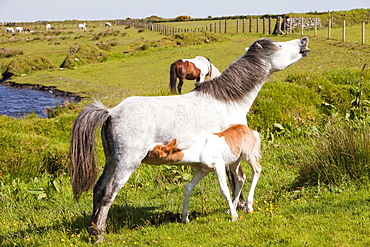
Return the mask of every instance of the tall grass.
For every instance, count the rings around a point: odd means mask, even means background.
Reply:
[[[312,137],[312,142],[310,146],[305,148],[300,157],[298,182],[301,184],[307,184],[316,185],[321,183],[328,184],[339,185],[353,181],[356,182],[368,180],[370,175],[370,124],[361,122],[356,124],[351,124],[344,122],[329,123],[324,131]]]

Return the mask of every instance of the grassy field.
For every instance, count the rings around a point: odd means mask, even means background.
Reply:
[[[117,197],[108,217],[106,241],[100,246],[340,246],[370,246],[370,196],[369,119],[370,73],[367,66],[362,74],[363,65],[370,62],[370,46],[310,36],[310,55],[283,71],[274,74],[261,91],[247,118],[250,126],[263,135],[261,166],[263,170],[255,195],[254,213],[239,212],[240,220],[232,222],[226,213],[227,206],[219,191],[215,175],[211,174],[196,187],[191,198],[190,207],[192,213],[191,222],[186,225],[174,221],[175,215],[181,211],[184,185],[189,181],[192,171],[189,167],[155,166],[142,165],[133,175]],[[196,45],[176,46],[176,37],[166,37],[157,33],[118,26],[107,32],[102,25],[92,26],[84,33],[68,25],[47,33],[40,29],[31,34],[0,35],[0,48],[22,51],[19,55],[1,58],[0,68],[3,73],[12,61],[42,56],[51,60],[58,68],[74,46],[86,44],[97,46],[108,45],[109,49],[100,50],[108,56],[104,62],[93,62],[70,69],[46,69],[13,76],[10,80],[20,83],[40,84],[79,94],[86,98],[80,103],[56,109],[48,119],[40,119],[33,114],[19,120],[0,115],[0,246],[91,246],[96,238],[88,235],[85,229],[90,222],[92,206],[92,193],[84,194],[78,203],[74,202],[69,180],[68,167],[69,136],[72,122],[83,106],[92,102],[94,97],[99,97],[106,106],[113,107],[126,97],[133,95],[169,95],[169,64],[181,58],[191,58],[198,55],[206,56],[222,71],[233,61],[244,53],[249,44],[263,36],[279,41],[301,38],[295,35],[273,36],[257,34],[226,34],[218,41]],[[183,92],[192,90],[193,82],[187,80]],[[100,142],[100,167],[104,164],[103,153]],[[249,190],[249,175],[243,193]],[[244,165],[244,171],[250,175],[250,169]]]

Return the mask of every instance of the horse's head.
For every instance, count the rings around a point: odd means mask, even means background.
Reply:
[[[308,38],[304,37],[304,38],[283,42],[279,42],[273,41],[269,39],[261,39],[253,43],[247,50],[246,54],[261,53],[265,56],[266,61],[268,62],[269,68],[271,73],[273,72],[282,70],[289,66],[308,54],[309,50],[308,45]]]
[[[149,151],[147,157],[152,158],[150,159],[159,158],[165,158],[179,151],[181,151],[182,150],[176,147],[177,140],[175,139],[174,139],[166,145],[156,145],[153,149],[152,151]]]

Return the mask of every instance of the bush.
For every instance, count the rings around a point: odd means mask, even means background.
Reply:
[[[287,82],[300,85],[307,87],[317,93],[317,94],[321,99],[321,111],[326,115],[338,114],[343,117],[347,112],[354,98],[356,98],[358,93],[361,79],[358,71],[351,71],[347,69],[341,70],[330,70],[318,75],[302,74],[291,74],[286,79]],[[364,83],[363,90],[365,95],[370,89],[370,83]],[[365,71],[363,81],[370,80],[370,73]]]
[[[306,87],[306,86],[277,81],[277,82],[265,84],[263,88],[254,103],[247,117],[249,124],[260,131],[265,132],[266,136],[274,134],[287,134],[287,132],[298,132],[306,129],[322,120],[322,115],[318,108],[320,107],[322,101],[319,95],[312,90]]]
[[[85,44],[81,45],[70,47],[70,52],[63,62],[60,67],[63,68],[70,68],[70,69],[81,65],[101,62],[106,61],[107,57],[107,55],[95,45],[88,44]]]
[[[4,78],[9,77],[13,75],[17,75],[18,76],[23,74],[32,73],[30,72],[41,70],[56,69],[57,67],[51,60],[43,56],[35,56],[31,57],[26,57],[18,58],[10,62],[7,67],[5,72],[2,74]]]
[[[43,174],[49,174],[56,176],[68,171],[68,162],[69,142],[70,124],[75,117],[75,114],[64,114],[60,112],[58,116],[56,116],[52,119],[41,119],[35,114],[28,115],[23,119],[15,119],[4,116],[0,116],[0,141],[1,145],[0,154],[0,179],[11,181],[16,178],[27,181]],[[74,106],[63,108],[65,112],[71,112],[69,109]]]
[[[9,48],[0,48],[0,58],[6,58],[13,57],[19,55],[23,55],[23,51],[19,50],[13,50]]]
[[[370,125],[366,123],[349,124],[349,123],[338,122],[327,126],[326,131],[314,136],[312,140],[312,146],[305,149],[300,158],[298,184],[309,184],[314,185],[319,183],[339,185],[346,181],[359,181],[370,177]]]
[[[226,39],[225,37],[220,34],[208,32],[202,32],[198,33],[179,33],[174,35],[173,37],[178,45],[196,45],[214,42],[222,41]]]

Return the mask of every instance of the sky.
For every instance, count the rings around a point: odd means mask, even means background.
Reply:
[[[32,22],[41,20],[46,21],[81,20],[104,20],[125,19],[128,17],[141,19],[154,15],[165,18],[174,18],[181,15],[187,15],[193,18],[221,17],[225,16],[246,15],[281,14],[296,13],[304,13],[313,11],[322,12],[347,10],[363,8],[370,8],[370,0],[261,0],[165,0],[0,0],[0,22]]]

